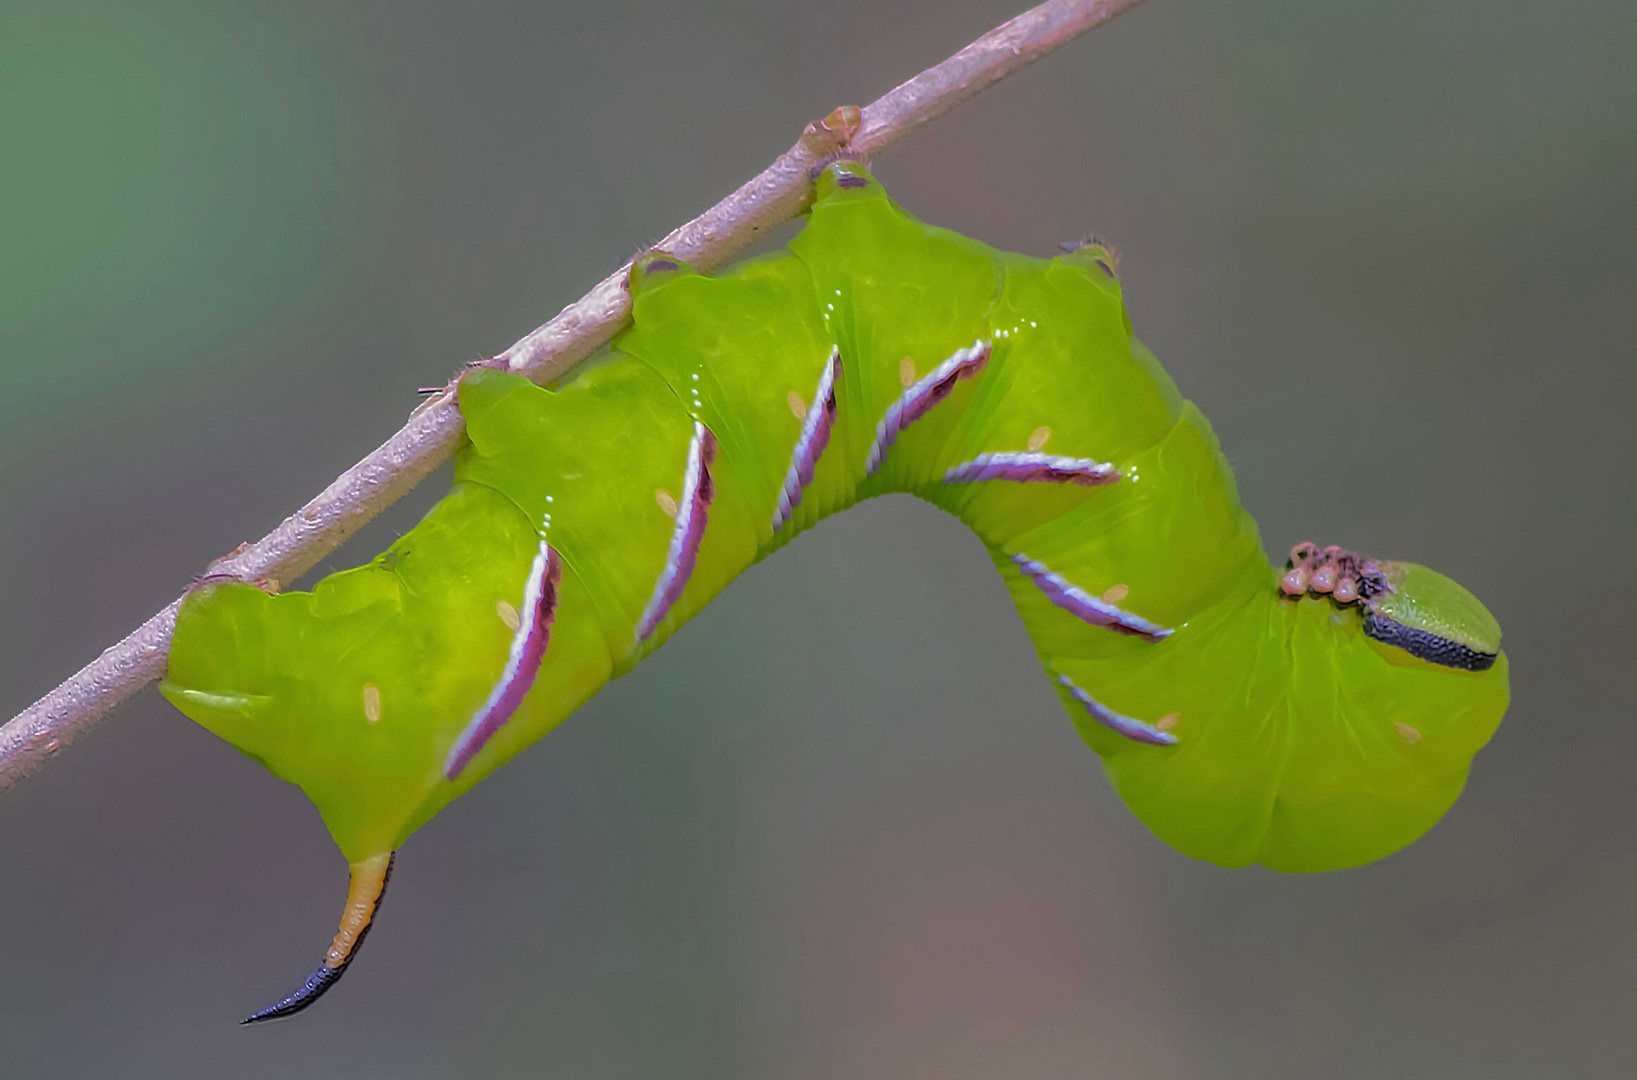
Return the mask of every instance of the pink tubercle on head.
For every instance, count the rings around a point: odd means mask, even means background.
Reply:
[[[1334,565],[1327,563],[1320,566],[1313,572],[1310,582],[1310,589],[1321,594],[1326,594],[1333,591],[1336,579],[1336,571]]]
[[[1279,589],[1286,597],[1297,598],[1310,592],[1317,596],[1327,596],[1339,604],[1348,605],[1368,601],[1369,597],[1392,591],[1386,568],[1388,564],[1379,560],[1366,558],[1357,552],[1334,545],[1322,547],[1305,541],[1292,547],[1288,567],[1280,580]]]

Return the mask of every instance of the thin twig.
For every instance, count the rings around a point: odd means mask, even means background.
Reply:
[[[1059,46],[1137,5],[1143,0],[1049,0],[988,33],[942,63],[907,81],[862,110],[842,109],[809,126],[798,143],[754,179],[655,245],[703,270],[715,267],[765,229],[799,214],[810,193],[810,171],[821,159],[842,149],[865,157],[881,150]],[[457,379],[420,405],[403,428],[258,542],[212,564],[211,572],[263,582],[293,581],[452,455],[465,432],[454,391]],[[0,791],[9,787],[136,692],[163,675],[180,600],[175,601],[0,729]],[[485,365],[507,367],[542,383],[557,377],[607,341],[623,326],[631,303],[623,285],[628,267],[621,267],[579,300]]]

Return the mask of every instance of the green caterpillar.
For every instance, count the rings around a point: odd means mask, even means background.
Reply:
[[[1376,860],[1416,840],[1450,807],[1508,704],[1507,668],[1494,618],[1456,582],[1422,567],[1301,544],[1284,570],[1270,566],[1209,425],[1133,335],[1109,250],[1090,241],[1051,261],[1004,253],[909,217],[861,165],[841,160],[823,169],[807,224],[786,250],[708,278],[658,251],[637,260],[630,274],[634,322],[608,353],[551,390],[495,370],[470,373],[459,389],[468,431],[451,492],[383,556],[302,591],[273,596],[250,585],[206,579],[182,605],[163,691],[182,711],[308,793],[353,870],[346,912],[330,952],[301,989],[245,1022],[304,1009],[339,978],[370,925],[396,851],[419,826],[639,662],[742,571],[824,517],[878,493],[910,492],[964,520],[986,543],[1067,712],[1128,806],[1159,836],[1191,857],[1312,872]]]

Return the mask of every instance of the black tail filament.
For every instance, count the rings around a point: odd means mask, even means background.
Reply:
[[[359,951],[372,925],[391,875],[396,853],[390,853],[352,864],[347,901],[338,931],[320,966],[310,974],[300,987],[281,1000],[243,1019],[240,1023],[244,1025],[291,1016],[306,1009],[338,982]]]

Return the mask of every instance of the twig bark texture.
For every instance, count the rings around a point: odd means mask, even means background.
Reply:
[[[844,108],[809,126],[795,146],[735,192],[654,245],[705,270],[718,265],[762,231],[798,215],[810,194],[810,172],[823,158],[842,150],[867,158],[1068,41],[1137,5],[1143,0],[1049,0],[988,33],[948,59],[912,78],[861,110]],[[314,565],[453,454],[465,431],[454,393],[457,379],[416,410],[403,428],[262,539],[212,564],[211,572],[263,583],[293,580]],[[0,729],[0,790],[6,789],[146,685],[163,676],[179,604],[178,599]],[[631,300],[624,287],[628,266],[620,268],[559,314],[484,365],[505,367],[543,383],[560,375],[611,338],[628,318]]]

